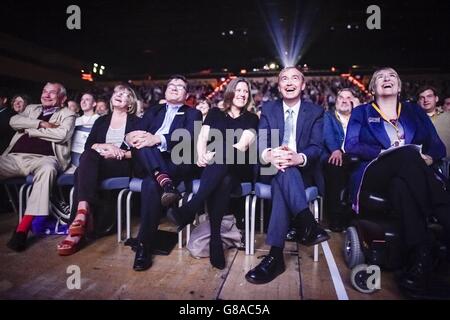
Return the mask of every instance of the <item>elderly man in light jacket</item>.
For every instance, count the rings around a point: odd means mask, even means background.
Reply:
[[[33,175],[33,188],[27,203],[24,217],[15,230],[12,237],[8,243],[8,247],[16,251],[21,251],[25,249],[27,236],[34,216],[45,216],[49,214],[49,198],[52,187],[58,172],[65,170],[70,162],[70,152],[71,138],[74,130],[75,114],[67,108],[63,108],[63,104],[66,99],[66,90],[60,83],[48,83],[44,86],[41,96],[41,104],[27,106],[23,113],[13,116],[10,121],[10,125],[16,132],[8,147],[0,158],[0,179]]]

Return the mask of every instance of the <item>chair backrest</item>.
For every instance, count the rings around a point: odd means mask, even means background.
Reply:
[[[91,131],[92,127],[78,126],[75,129],[72,139],[71,157],[71,161],[72,165],[78,167],[81,154],[83,153],[85,144],[88,137]]]

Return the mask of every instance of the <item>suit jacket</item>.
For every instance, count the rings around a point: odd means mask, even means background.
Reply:
[[[384,127],[384,121],[370,103],[356,107],[353,111],[347,129],[347,133],[345,141],[345,149],[348,154],[352,156],[357,156],[361,161],[353,173],[351,180],[351,193],[354,200],[365,170],[371,160],[376,159],[382,149],[387,149],[392,145]],[[430,119],[418,105],[406,102],[402,104],[402,109],[399,120],[404,130],[405,140],[405,144],[413,144],[422,145],[422,152],[430,156],[436,161],[445,156],[445,147],[438,135]]]
[[[182,139],[172,141],[171,136],[176,129],[187,129],[193,142],[194,140],[194,133],[195,121],[199,121],[199,126],[201,126],[202,120],[201,112],[186,105],[182,105],[179,109],[170,127],[168,134],[164,135],[167,143],[167,152],[171,152],[172,148]],[[163,123],[166,112],[166,104],[161,104],[150,108],[145,113],[143,117],[139,122],[135,130],[143,130],[155,134]]]
[[[324,112],[323,108],[310,102],[302,101],[297,121],[296,134],[297,152],[306,154],[307,159],[307,165],[301,169],[303,176],[309,178],[310,182],[317,185],[320,191],[323,191],[323,180],[320,167],[320,157],[323,147],[323,116]],[[258,130],[258,148],[260,155],[265,148],[276,148],[282,144],[284,132],[284,118],[283,105],[281,100],[277,100],[263,105]],[[272,142],[272,129],[279,130],[279,137],[277,141]]]
[[[61,108],[52,115],[49,122],[60,125],[56,128],[38,128],[39,124],[41,120],[37,119],[42,112],[42,105],[37,105],[28,105],[23,112],[12,117],[10,121],[10,125],[16,132],[11,141],[7,149],[5,150],[4,155],[8,154],[20,137],[26,133],[31,137],[35,137],[47,141],[51,142],[53,151],[63,170],[67,168],[70,163],[71,140],[74,129],[75,119],[75,114],[67,108]]]
[[[106,139],[107,132],[109,128],[112,118],[112,114],[108,114],[100,117],[95,121],[90,133],[86,141],[85,146],[85,150],[91,148],[93,144],[98,143],[105,143]],[[126,121],[125,134],[126,134],[134,130],[136,126],[140,119],[134,115],[128,114]],[[129,147],[123,142],[120,148],[125,150]]]
[[[337,118],[334,110],[325,112],[324,117],[324,152],[329,156],[333,151],[337,150],[341,150],[344,140],[345,136],[343,128],[341,122]]]
[[[11,117],[15,115],[15,113],[11,108],[7,107],[1,112],[0,113],[0,154],[1,152],[2,154],[9,144],[15,132],[9,124]]]

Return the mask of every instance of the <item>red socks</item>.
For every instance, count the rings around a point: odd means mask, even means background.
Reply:
[[[76,215],[81,214],[87,215],[88,213],[86,209],[78,209],[76,213]]]
[[[163,188],[166,184],[171,183],[172,183],[172,181],[169,176],[169,175],[164,173],[156,172],[155,175],[156,180],[161,187]]]
[[[34,216],[28,215],[24,215],[16,230],[16,232],[20,232],[27,233],[31,228],[32,223]]]

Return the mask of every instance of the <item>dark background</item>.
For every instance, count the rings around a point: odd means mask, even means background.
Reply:
[[[450,0],[430,0],[421,2],[384,0],[360,1],[285,1],[229,0],[217,1],[207,0],[175,1],[171,0],[131,1],[36,1],[9,0],[1,2],[0,21],[0,31],[79,59],[87,64],[97,61],[107,67],[109,77],[142,77],[175,73],[194,73],[204,70],[219,71],[224,68],[237,71],[241,68],[260,68],[271,61],[280,61],[263,18],[278,12],[282,27],[291,24],[294,14],[299,21],[299,26],[308,25],[303,29],[304,47],[299,63],[306,63],[312,68],[348,67],[355,64],[369,67],[387,65],[403,68],[418,68],[427,67],[449,69]],[[66,9],[71,3],[81,7],[81,30],[68,30],[66,26],[67,14]],[[366,9],[371,3],[381,7],[381,30],[368,30],[366,26],[367,14]],[[233,35],[228,34],[233,29]]]

